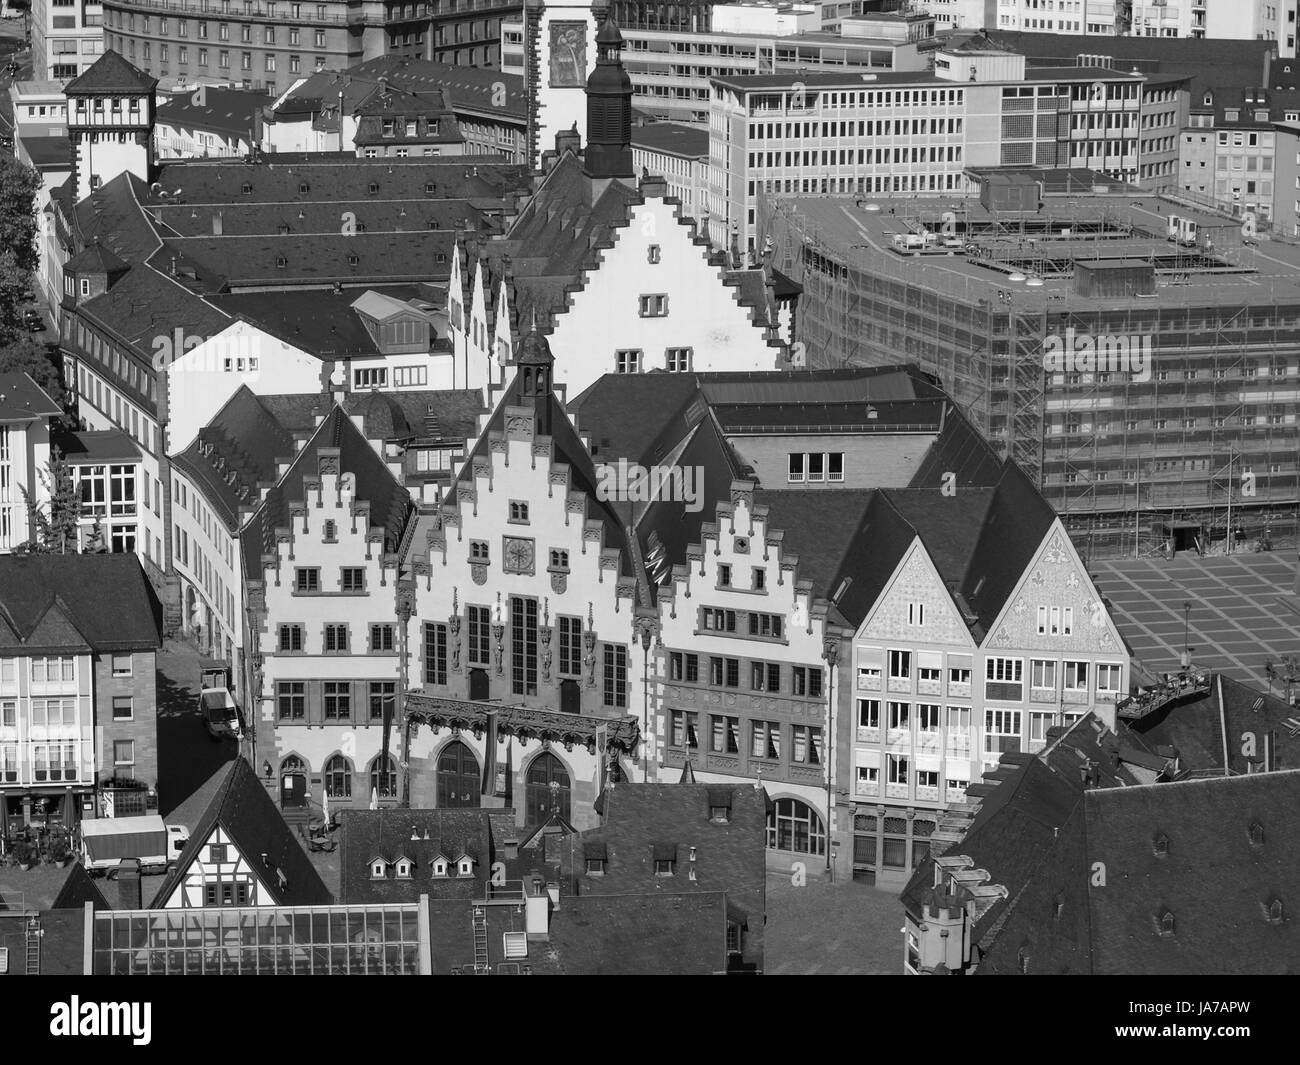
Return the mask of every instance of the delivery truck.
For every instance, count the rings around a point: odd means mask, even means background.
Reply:
[[[138,860],[143,874],[164,873],[178,858],[189,839],[189,831],[181,825],[167,825],[159,815],[84,820],[80,825],[82,858],[85,868],[93,875],[113,876],[122,861]]]
[[[229,669],[225,662],[209,661],[202,662],[199,704],[200,714],[209,733],[215,740],[230,736],[237,740],[241,738],[241,716],[238,706],[229,689]]]

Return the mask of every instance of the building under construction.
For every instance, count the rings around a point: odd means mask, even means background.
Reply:
[[[979,195],[968,198],[760,198],[760,231],[776,265],[802,283],[798,328],[810,368],[913,362],[934,375],[994,444],[1013,456],[1038,484],[1086,553],[1098,556],[1184,550],[1214,553],[1276,547],[1297,541],[1300,384],[1300,246],[1258,238],[1250,222],[1218,216],[1083,171],[999,170],[976,173]]]

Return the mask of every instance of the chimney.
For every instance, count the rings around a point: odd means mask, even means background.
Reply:
[[[639,182],[641,195],[646,199],[655,198],[662,199],[668,195],[668,182],[663,176],[650,174],[647,168],[643,168],[642,175]]]
[[[116,877],[118,904],[115,908],[125,910],[142,910],[142,893],[140,864],[138,859],[124,859],[119,864]]]
[[[555,149],[557,157],[562,157],[566,151],[570,150],[576,154],[581,153],[581,135],[577,129],[576,121],[571,129],[558,131],[555,137]]]

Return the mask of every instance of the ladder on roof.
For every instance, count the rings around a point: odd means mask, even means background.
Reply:
[[[486,915],[485,907],[475,906],[473,910],[473,930],[475,961],[475,974],[481,974],[489,971],[488,960],[488,942]]]
[[[40,975],[40,940],[42,934],[38,917],[33,916],[28,920],[25,939],[25,974],[30,975]]]

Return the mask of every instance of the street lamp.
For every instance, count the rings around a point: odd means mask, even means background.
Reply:
[[[1184,648],[1181,663],[1182,668],[1186,670],[1190,668],[1189,623],[1191,604],[1188,600],[1183,603],[1185,623],[1184,628]]]

